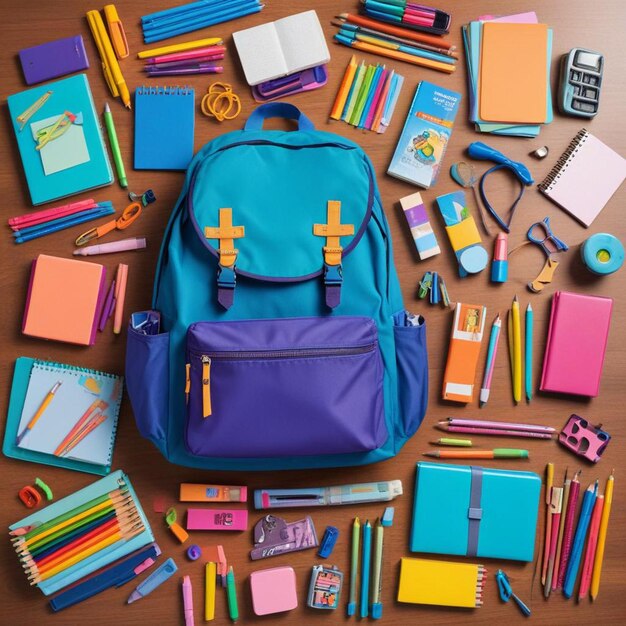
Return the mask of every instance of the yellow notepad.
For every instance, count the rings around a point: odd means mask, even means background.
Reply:
[[[472,608],[476,608],[482,603],[478,598],[485,580],[483,565],[414,558],[402,558],[397,598],[398,602]]]

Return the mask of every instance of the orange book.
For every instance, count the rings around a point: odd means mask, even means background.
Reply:
[[[479,82],[479,117],[486,122],[495,122],[529,124],[545,123],[547,115],[547,55],[548,28],[546,24],[527,24],[487,22],[483,24]]]
[[[442,395],[443,399],[466,403],[473,401],[474,384],[485,323],[486,307],[479,305],[457,303],[454,315],[454,320],[444,377]]]
[[[22,328],[23,333],[30,336],[82,345],[91,345],[95,342],[96,330],[99,314],[103,304],[106,270],[101,264],[71,259],[67,259],[41,254],[33,262]]]

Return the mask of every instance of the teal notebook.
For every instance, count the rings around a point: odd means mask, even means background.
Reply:
[[[23,91],[8,97],[7,102],[33,205],[37,205],[99,187],[111,184],[113,180],[112,172],[92,94],[85,73]],[[54,129],[55,124],[67,111],[73,115],[73,121],[50,134],[55,137],[37,151],[38,135]],[[17,119],[48,92],[50,97],[23,123]]]
[[[8,457],[102,475],[107,475],[110,471],[122,393],[123,381],[121,377],[88,369],[42,361],[26,357],[19,357],[16,361],[7,417],[3,451]],[[69,451],[61,456],[56,456],[54,452],[78,421],[97,401],[99,406],[92,411],[95,418],[101,412],[106,418]],[[22,432],[56,382],[62,383],[54,397],[30,432],[17,445],[17,435]]]
[[[134,502],[135,507],[144,526],[144,530],[139,534],[126,541],[121,540],[97,552],[38,584],[39,589],[47,596],[56,592],[125,556],[153,542],[154,537],[148,521],[127,475],[118,470],[82,489],[43,508],[38,509],[30,515],[10,526],[10,530],[30,525],[39,525],[66,513],[94,499],[118,488],[126,486]]]
[[[533,560],[537,519],[541,486],[541,479],[537,474],[530,472],[426,462],[418,462],[410,544],[411,551],[420,552],[529,561]]]

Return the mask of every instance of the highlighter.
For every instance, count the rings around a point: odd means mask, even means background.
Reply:
[[[491,269],[491,281],[497,283],[503,283],[507,281],[508,277],[508,238],[506,233],[500,232],[497,236],[495,241],[494,252]]]

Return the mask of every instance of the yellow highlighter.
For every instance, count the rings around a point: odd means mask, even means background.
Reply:
[[[129,49],[125,32],[123,26],[114,4],[104,5],[104,13],[113,47],[115,51],[117,58],[122,59],[128,57],[129,53]]]
[[[138,58],[142,59],[154,57],[172,53],[181,52],[198,48],[217,45],[221,45],[223,42],[222,38],[215,37],[198,40],[154,48],[141,51],[137,54]]]
[[[87,11],[86,17],[102,62],[102,69],[108,86],[113,96],[115,97],[119,96],[126,107],[131,109],[130,94],[123,76],[109,37],[99,11],[95,10]]]
[[[215,614],[216,575],[217,564],[214,562],[207,562],[205,568],[205,621],[210,621],[214,620]]]

